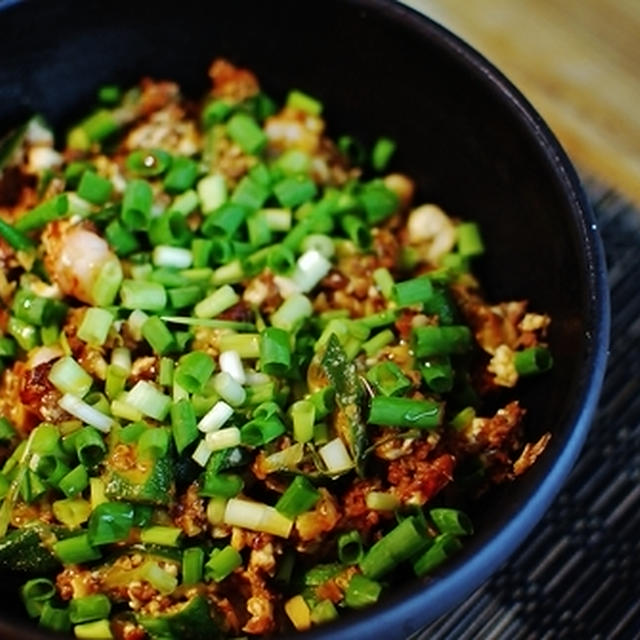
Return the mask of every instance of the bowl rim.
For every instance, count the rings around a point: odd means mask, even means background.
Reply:
[[[567,418],[571,427],[564,447],[558,452],[542,482],[531,490],[519,512],[505,524],[493,538],[483,543],[472,557],[452,561],[429,585],[416,581],[389,595],[379,604],[305,633],[283,634],[278,637],[317,640],[331,636],[332,640],[357,639],[383,631],[388,640],[404,638],[459,604],[492,575],[509,558],[538,522],[562,487],[584,443],[594,415],[606,368],[610,327],[610,305],[603,246],[592,210],[575,169],[561,145],[546,123],[520,91],[483,55],[444,26],[418,10],[396,0],[339,0],[345,4],[377,14],[430,41],[453,57],[505,104],[532,137],[562,188],[573,215],[572,219],[584,245],[588,290],[585,368]],[[56,636],[14,621],[0,620],[0,637],[26,637],[42,640]],[[0,0],[0,12],[16,5],[26,4],[25,0]]]

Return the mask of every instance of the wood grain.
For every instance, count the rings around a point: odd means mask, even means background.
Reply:
[[[496,65],[526,96],[549,124],[579,169],[606,181],[636,202],[640,202],[640,0],[404,0],[407,4],[431,17],[467,41]]]

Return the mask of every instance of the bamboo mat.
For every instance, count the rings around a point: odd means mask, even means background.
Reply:
[[[407,4],[422,12],[460,36],[489,59],[521,90],[552,128],[574,162],[584,173],[593,175],[624,193],[636,203],[640,203],[640,0],[402,0]]]

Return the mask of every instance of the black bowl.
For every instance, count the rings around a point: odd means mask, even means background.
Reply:
[[[462,553],[431,579],[409,581],[374,608],[345,616],[340,622],[306,635],[316,638],[404,637],[461,601],[504,562],[534,526],[560,488],[583,443],[595,407],[604,372],[608,340],[609,312],[604,263],[594,219],[572,166],[548,128],[522,96],[491,64],[443,28],[399,4],[378,0],[326,0],[320,3],[304,3],[299,0],[155,3],[112,1],[0,2],[0,130],[5,130],[33,111],[42,112],[53,125],[64,126],[89,106],[98,86],[113,81],[125,86],[143,75],[178,80],[188,93],[198,95],[206,89],[208,62],[221,55],[256,71],[267,91],[280,98],[293,86],[323,99],[332,134],[352,133],[368,141],[383,133],[399,141],[395,167],[417,178],[420,200],[439,203],[451,214],[480,221],[488,248],[480,270],[491,300],[529,298],[532,307],[552,315],[550,340],[556,363],[551,374],[525,384],[519,393],[527,410],[530,439],[550,430],[554,436],[543,456],[523,478],[491,495],[475,513],[477,532]],[[6,590],[0,605],[0,638],[43,638],[21,615],[15,594]]]

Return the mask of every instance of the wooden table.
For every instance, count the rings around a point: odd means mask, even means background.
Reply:
[[[445,26],[472,45],[496,65],[528,98],[552,128],[577,166],[583,173],[593,175],[616,188],[635,202],[640,204],[640,0],[403,0],[408,4]]]

